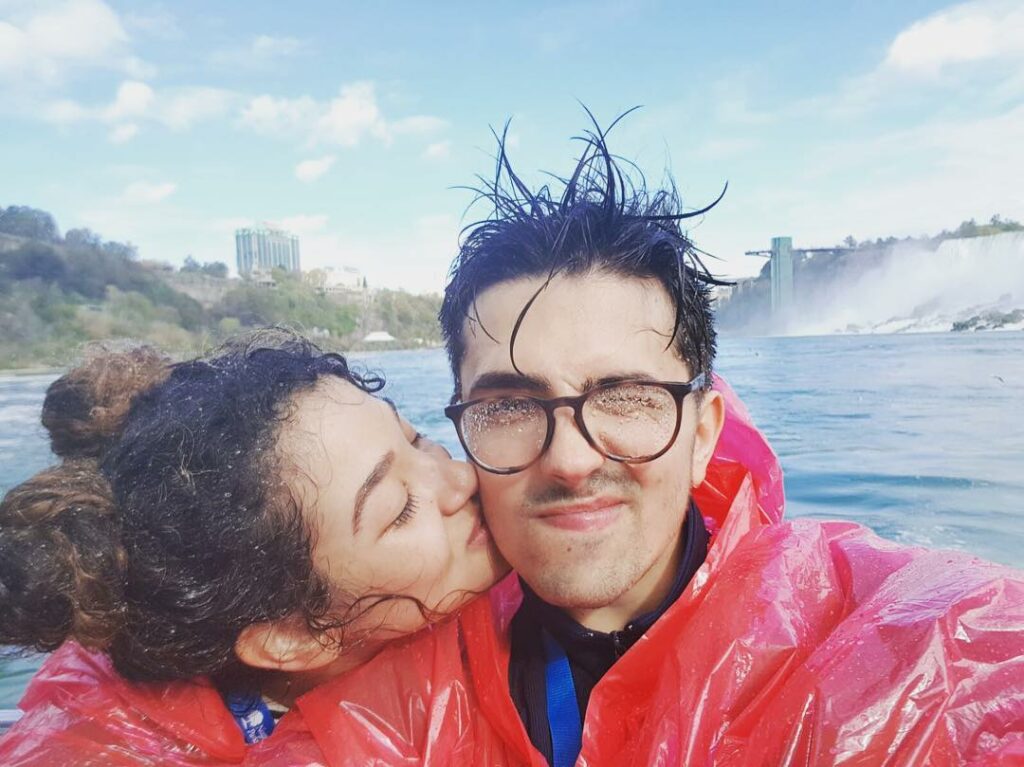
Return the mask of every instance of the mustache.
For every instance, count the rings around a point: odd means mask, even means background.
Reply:
[[[620,473],[613,469],[600,471],[592,475],[581,485],[570,487],[556,483],[550,484],[529,493],[525,499],[525,507],[539,507],[570,502],[577,499],[605,495],[620,495],[627,499],[632,498],[636,493],[636,482],[624,472]]]

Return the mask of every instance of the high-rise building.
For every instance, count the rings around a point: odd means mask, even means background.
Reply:
[[[260,228],[238,229],[235,234],[237,267],[240,276],[247,276],[255,272],[269,272],[276,267],[292,272],[300,273],[300,257],[298,237],[283,231],[266,226]]]

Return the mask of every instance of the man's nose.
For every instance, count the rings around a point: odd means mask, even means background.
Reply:
[[[571,408],[561,408],[554,413],[555,424],[550,445],[540,462],[541,470],[568,486],[573,486],[584,480],[603,465],[605,457],[592,447],[580,430],[574,419]]]
[[[478,488],[476,472],[469,463],[449,458],[446,451],[444,456],[437,455],[439,466],[439,484],[437,500],[438,506],[442,514],[448,515],[453,514],[464,508],[469,501],[476,493]]]

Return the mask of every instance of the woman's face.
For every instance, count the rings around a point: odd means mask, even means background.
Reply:
[[[278,447],[284,463],[284,476],[315,532],[314,561],[317,571],[350,601],[368,597],[354,606],[349,633],[373,645],[420,629],[427,621],[421,606],[431,613],[449,613],[495,583],[508,569],[484,524],[476,498],[477,486],[475,471],[466,463],[453,460],[443,448],[423,437],[387,403],[338,378],[327,378],[295,398],[295,412],[281,432]],[[372,607],[379,597],[409,597],[386,600]]]

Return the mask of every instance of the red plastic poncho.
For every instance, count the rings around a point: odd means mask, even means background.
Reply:
[[[194,767],[242,763],[247,748],[239,728],[214,687],[204,679],[178,683],[137,685],[128,682],[115,673],[107,657],[68,642],[50,656],[34,677],[18,706],[26,713],[0,741],[0,765],[7,767],[145,767]]]
[[[587,714],[580,765],[1024,765],[1024,575],[961,555],[898,547],[850,523],[781,522],[781,477],[776,460],[731,392],[719,383],[727,398],[727,423],[705,483],[695,494],[714,537],[707,561],[678,601],[594,688]],[[1,765],[210,765],[239,763],[277,765],[542,765],[515,712],[507,689],[507,625],[520,600],[514,579],[508,580],[448,623],[396,645],[366,666],[303,697],[270,739],[246,751],[240,732],[213,688],[204,680],[166,685],[131,685],[117,677],[106,659],[69,643],[47,660],[20,704],[26,715],[0,742]]]
[[[793,767],[800,765],[974,767],[1024,764],[1024,574],[961,554],[900,546],[881,539],[856,523],[801,521],[782,523],[782,482],[778,462],[732,392],[719,381],[727,402],[727,423],[706,480],[694,495],[714,537],[706,561],[681,597],[594,688],[587,711],[579,766],[591,767],[706,765]],[[510,578],[465,609],[459,618],[394,646],[370,663],[303,696],[272,737],[250,750],[247,765],[488,765],[546,765],[530,743],[508,693],[508,624],[521,599],[516,582]]]

